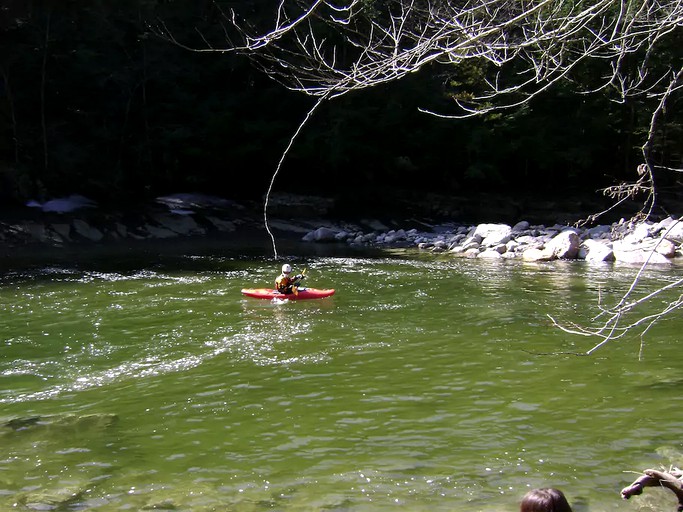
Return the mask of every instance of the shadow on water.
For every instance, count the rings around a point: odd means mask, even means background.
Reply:
[[[8,280],[35,279],[53,279],[62,269],[69,273],[76,271],[92,271],[128,273],[143,269],[164,272],[187,271],[229,271],[238,267],[235,261],[254,261],[273,262],[274,267],[285,260],[295,263],[318,257],[386,257],[386,253],[379,248],[363,247],[354,247],[341,243],[308,243],[290,239],[276,240],[279,260],[275,261],[273,247],[269,237],[255,235],[238,238],[224,237],[190,237],[101,244],[78,244],[62,247],[36,246],[6,249],[0,256],[0,279]],[[43,270],[52,268],[50,273]]]

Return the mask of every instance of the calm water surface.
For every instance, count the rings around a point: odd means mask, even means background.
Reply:
[[[552,328],[548,313],[563,321],[589,322],[599,294],[624,292],[638,269],[580,262],[533,265],[516,262],[485,262],[415,254],[306,256],[289,258],[296,270],[308,268],[308,286],[337,289],[335,296],[317,301],[275,303],[242,297],[240,288],[271,286],[282,261],[187,248],[169,256],[49,262],[21,269],[14,265],[0,272],[0,510],[134,510],[155,508],[183,510],[371,511],[393,509],[455,511],[516,511],[521,497],[530,487],[551,485],[563,488],[577,511],[639,510],[637,500],[621,501],[618,491],[636,477],[627,472],[674,463],[682,447],[680,319],[675,317],[649,332],[639,361],[639,338],[633,336],[607,346],[590,357],[578,356],[596,342]],[[650,271],[651,287],[680,277],[681,270]]]

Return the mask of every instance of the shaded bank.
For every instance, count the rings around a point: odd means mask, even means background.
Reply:
[[[122,204],[115,208],[100,206],[83,198],[76,206],[69,206],[69,200],[77,196],[55,199],[45,203],[0,211],[0,239],[6,251],[12,248],[39,244],[54,247],[64,247],[74,244],[100,244],[151,239],[168,239],[205,236],[231,238],[265,232],[263,204],[257,201],[239,201],[198,194],[174,194],[143,203]],[[455,222],[463,225],[493,222],[502,222],[512,225],[520,221],[546,225],[561,224],[570,225],[610,206],[603,197],[510,197],[486,193],[480,193],[467,196],[449,196],[387,189],[371,201],[360,200],[352,194],[342,200],[323,197],[276,193],[272,197],[267,209],[269,225],[281,236],[295,236],[323,223],[367,225],[370,220],[376,220],[393,229],[418,227],[443,222]],[[614,222],[621,217],[628,217],[637,211],[637,203],[614,211],[600,219],[600,223]]]

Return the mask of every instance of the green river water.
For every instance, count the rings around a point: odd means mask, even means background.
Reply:
[[[520,497],[531,487],[554,486],[563,489],[576,511],[639,510],[640,497],[624,502],[618,494],[642,469],[675,463],[682,446],[681,355],[678,345],[683,321],[676,316],[654,328],[646,337],[641,359],[636,335],[614,342],[588,357],[579,356],[597,342],[552,328],[548,313],[565,322],[589,322],[599,295],[624,292],[638,268],[570,262],[527,264],[516,261],[489,262],[407,252],[372,254],[339,249],[326,253],[289,252],[295,271],[308,268],[307,286],[336,289],[335,296],[320,300],[278,303],[242,297],[240,288],[270,286],[283,262],[218,246],[200,248],[188,244],[162,254],[150,252],[5,262],[0,277],[0,421],[0,510],[373,511],[399,509],[419,511],[517,511]],[[681,268],[648,271],[649,288],[680,278]],[[645,493],[658,496],[674,511],[673,498],[657,489]]]

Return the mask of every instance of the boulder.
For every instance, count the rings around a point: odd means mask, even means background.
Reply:
[[[522,259],[525,261],[550,261],[556,259],[552,251],[547,250],[545,249],[531,248],[526,250],[522,254]]]
[[[577,257],[580,245],[580,240],[578,235],[572,230],[565,230],[556,235],[546,246],[546,250],[551,252],[556,258],[563,259],[573,259]]]
[[[308,233],[302,237],[302,241],[309,242],[336,242],[336,237],[337,231],[326,227],[320,227],[315,230]]]
[[[73,230],[80,236],[91,241],[97,242],[102,240],[104,236],[102,232],[98,229],[90,225],[85,221],[81,219],[74,219],[72,223]]]
[[[614,253],[610,244],[600,241],[592,239],[589,239],[584,241],[580,248],[579,257],[583,257],[587,261],[599,262],[612,261],[614,260]]]
[[[638,264],[644,264],[646,261],[650,264],[670,264],[671,262],[669,258],[640,244],[632,244],[622,240],[618,240],[613,243],[614,259],[619,262]]]
[[[683,223],[680,219],[676,221],[671,223],[664,233],[663,237],[677,244],[683,243]]]
[[[512,233],[512,229],[509,225],[503,224],[479,224],[476,228],[472,236],[480,236],[482,239],[481,244],[484,246],[493,246],[506,243],[511,240]]]

